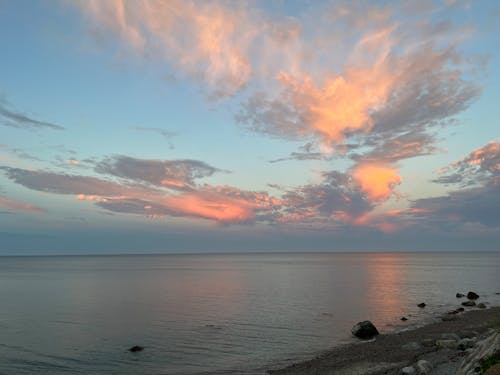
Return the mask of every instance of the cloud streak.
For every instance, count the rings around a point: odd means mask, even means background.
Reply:
[[[8,102],[4,99],[0,97],[0,125],[2,125],[15,128],[32,130],[37,129],[65,130],[65,128],[59,125],[48,122],[38,120],[33,118],[29,116],[24,113],[13,110],[10,106]]]

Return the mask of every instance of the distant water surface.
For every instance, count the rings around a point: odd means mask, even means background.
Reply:
[[[100,256],[48,257],[0,257],[0,374],[160,374],[183,375],[218,374],[263,374],[266,369],[309,357],[320,351],[350,340],[350,327],[358,321],[370,319],[384,332],[400,329],[424,320],[459,303],[455,296],[456,291],[476,290],[483,300],[496,305],[500,302],[500,257],[500,253],[289,253],[278,254]],[[146,347],[142,353],[129,353],[126,349],[135,344]],[[427,302],[428,308],[418,309],[416,303]],[[404,315],[411,319],[404,324],[398,319]]]

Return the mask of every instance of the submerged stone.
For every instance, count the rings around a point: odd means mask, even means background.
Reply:
[[[137,346],[133,346],[127,350],[131,351],[129,352],[136,352],[143,351],[144,349],[144,347],[136,345]]]

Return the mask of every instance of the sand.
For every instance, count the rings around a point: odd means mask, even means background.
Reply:
[[[471,337],[479,341],[492,334],[492,328],[496,329],[500,328],[500,307],[493,307],[488,309],[467,311],[456,315],[456,320],[435,322],[422,327],[411,330],[389,334],[380,335],[374,340],[351,344],[335,348],[313,359],[276,370],[270,370],[268,374],[277,375],[328,375],[332,374],[341,375],[364,374],[376,375],[381,374],[400,374],[403,367],[414,365],[419,360],[426,360],[432,364],[433,368],[431,374],[448,375],[456,374],[461,364],[472,349],[467,352],[453,348],[444,348],[436,346],[436,340],[441,340],[454,333],[461,338]]]

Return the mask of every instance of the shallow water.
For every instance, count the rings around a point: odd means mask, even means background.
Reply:
[[[500,253],[303,253],[299,254],[255,254],[41,257],[0,257],[0,374],[173,374],[178,375],[211,374],[262,374],[266,369],[309,357],[317,352],[350,340],[350,329],[357,321],[370,319],[384,332],[400,329],[422,321],[457,304],[456,291],[476,290],[483,300],[497,306],[500,302],[500,257]],[[137,344],[147,347],[142,353],[129,353],[126,349]],[[429,306],[420,310],[416,304],[423,301]],[[399,319],[404,314],[410,320],[403,324]]]

